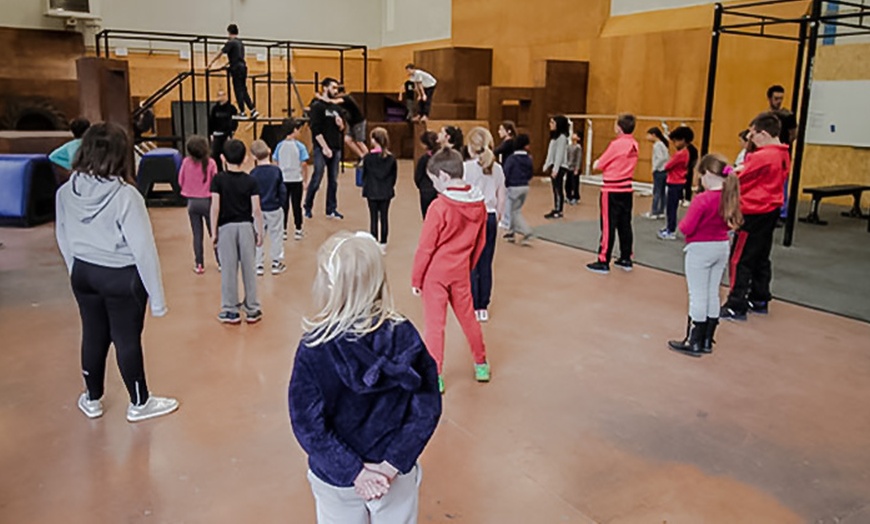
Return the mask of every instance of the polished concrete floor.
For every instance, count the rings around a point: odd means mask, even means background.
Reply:
[[[695,360],[667,351],[665,341],[682,333],[686,308],[685,282],[679,276],[644,268],[601,276],[583,270],[590,254],[540,241],[529,248],[500,243],[496,253],[496,283],[490,321],[485,327],[494,382],[482,386],[473,381],[471,358],[455,320],[450,319],[445,373],[447,386],[442,422],[424,456],[420,522],[513,523],[867,523],[870,517],[870,325],[778,302],[768,317],[722,326],[715,355]],[[366,229],[368,213],[349,172],[342,179],[340,208],[348,218],[343,222],[324,220],[321,194],[304,242],[287,241],[287,274],[259,279],[265,317],[260,325],[229,327],[218,324],[219,274],[211,262],[204,277],[193,274],[188,222],[184,209],[152,209],[170,311],[167,317],[147,320],[145,338],[148,379],[153,393],[179,397],[182,408],[172,416],[132,425],[125,421],[126,394],[113,361],[108,373],[105,416],[92,422],[74,405],[82,385],[78,369],[79,319],[50,226],[0,230],[0,381],[0,523],[166,523],[313,522],[313,500],[307,484],[305,457],[290,433],[285,389],[304,311],[309,311],[315,249],[328,235],[340,229]],[[410,164],[402,163],[400,188],[392,210],[393,231],[387,256],[391,283],[401,310],[422,327],[421,305],[409,290],[410,264],[421,224]],[[549,208],[549,186],[535,182],[527,212],[536,224]],[[596,190],[584,187],[584,203],[567,211],[569,221],[595,217]]]

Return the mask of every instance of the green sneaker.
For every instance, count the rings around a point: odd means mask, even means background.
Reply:
[[[491,371],[490,366],[487,362],[482,364],[475,364],[474,368],[475,370],[475,377],[478,382],[489,382],[491,377]]]
[[[445,388],[443,378],[440,374],[438,377],[438,388],[440,393],[444,395]]]

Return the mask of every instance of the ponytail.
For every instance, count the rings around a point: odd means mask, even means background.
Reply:
[[[477,162],[483,169],[484,174],[492,175],[492,167],[495,161],[495,155],[493,151],[493,138],[489,130],[482,127],[475,127],[469,133],[467,137],[467,144],[468,150],[471,156],[475,157]]]
[[[739,179],[728,166],[723,185],[720,203],[719,213],[731,229],[737,230],[743,225],[743,217],[740,206],[740,202]]]

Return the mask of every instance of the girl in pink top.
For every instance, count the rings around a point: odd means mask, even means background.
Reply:
[[[211,202],[210,187],[212,180],[217,172],[217,166],[215,162],[210,156],[210,148],[207,139],[201,136],[193,136],[187,141],[186,148],[188,155],[182,163],[178,177],[178,181],[182,195],[188,199],[188,213],[193,234],[193,246],[195,258],[194,272],[198,274],[204,273],[203,239],[203,221],[207,231],[211,232],[210,223],[210,210]],[[217,261],[217,251],[215,255]]]
[[[685,270],[689,295],[689,315],[686,337],[681,341],[668,341],[669,349],[697,357],[712,352],[713,338],[719,319],[719,290],[722,278],[729,256],[729,232],[740,227],[743,221],[740,209],[739,181],[726,159],[718,155],[707,155],[698,163],[698,172],[704,191],[693,199],[685,217],[679,224],[679,228],[686,238],[685,257]]]

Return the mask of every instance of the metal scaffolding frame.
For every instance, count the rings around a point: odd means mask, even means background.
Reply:
[[[336,52],[339,59],[339,82],[345,84],[345,54],[358,51],[362,53],[363,65],[363,111],[367,113],[368,91],[368,46],[359,44],[348,44],[254,38],[243,38],[246,48],[265,49],[266,55],[267,73],[249,76],[252,83],[252,98],[256,106],[257,85],[267,86],[266,118],[252,120],[255,136],[259,120],[264,122],[280,120],[273,117],[272,85],[286,85],[288,105],[287,117],[294,115],[293,95],[302,109],[305,105],[298,90],[298,85],[314,85],[316,90],[320,80],[318,71],[314,73],[313,79],[296,79],[292,73],[292,54],[294,50],[307,50]],[[229,71],[225,68],[208,70],[210,58],[209,46],[217,46],[225,41],[226,37],[206,35],[128,30],[114,30],[108,29],[95,34],[95,50],[98,57],[111,58],[111,40],[147,42],[159,42],[189,46],[189,69],[178,74],[144,101],[143,107],[135,108],[133,115],[134,119],[177,88],[180,101],[184,101],[184,81],[191,78],[191,102],[196,106],[197,99],[196,78],[205,78],[205,102],[208,107],[211,103],[211,89],[209,80],[214,74],[226,75],[227,93],[231,93]],[[273,78],[277,72],[273,71],[272,62],[273,52],[279,55],[282,50],[285,56],[284,78]],[[179,115],[182,132],[181,137],[156,137],[160,139],[184,142],[185,117],[183,109]],[[197,68],[195,56],[198,49],[202,50],[204,62],[201,68]],[[193,133],[199,133],[197,119],[193,118]]]
[[[797,44],[793,90],[792,111],[798,118],[798,131],[793,150],[793,163],[789,191],[788,212],[783,241],[784,246],[791,246],[793,241],[808,116],[809,103],[812,86],[814,62],[819,37],[828,37],[820,33],[820,28],[823,24],[838,29],[845,28],[846,32],[836,32],[836,38],[844,38],[870,35],[870,4],[866,4],[861,0],[811,0],[808,12],[797,18],[785,18],[764,13],[766,7],[803,2],[808,0],[763,0],[736,4],[715,4],[702,138],[702,155],[708,152],[711,133],[720,36],[726,34],[789,41]],[[838,9],[823,11],[823,3]],[[845,8],[846,12],[841,12],[839,8]]]

